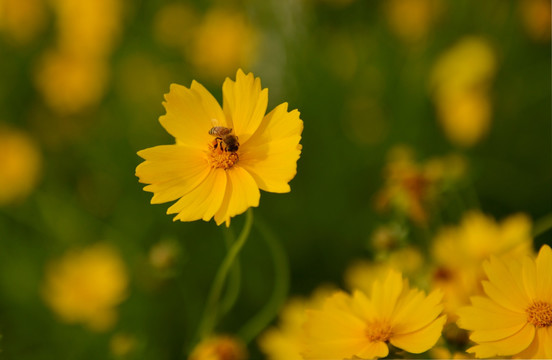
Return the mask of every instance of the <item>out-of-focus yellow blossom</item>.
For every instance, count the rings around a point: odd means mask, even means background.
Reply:
[[[242,341],[234,337],[223,335],[215,336],[202,341],[195,347],[188,359],[189,360],[244,360],[248,358],[248,355],[245,346]]]
[[[85,249],[70,251],[61,258],[49,264],[46,270],[46,277],[42,292],[43,297],[48,306],[57,314],[62,321],[69,323],[82,323],[92,330],[99,331],[105,331],[115,324],[117,316],[115,307],[125,299],[128,282],[128,277],[124,263],[114,248],[105,244],[97,244]]]
[[[531,222],[527,216],[522,214],[513,215],[505,219],[499,224],[493,219],[478,212],[469,212],[464,216],[460,225],[456,227],[448,227],[441,230],[434,239],[432,253],[435,264],[432,279],[434,288],[441,288],[445,294],[445,309],[450,314],[449,318],[453,321],[455,310],[460,306],[467,304],[469,296],[482,292],[478,284],[484,276],[480,264],[491,255],[495,255],[509,261],[532,253]]]
[[[463,39],[440,57],[434,66],[431,76],[430,84],[433,92],[433,99],[436,105],[439,120],[449,140],[458,145],[466,147],[472,146],[480,140],[488,131],[490,127],[492,107],[489,92],[490,86],[496,70],[496,59],[493,49],[483,38],[469,37]]]
[[[376,208],[381,211],[393,210],[408,217],[417,224],[424,225],[428,222],[429,207],[435,200],[441,191],[460,180],[464,174],[466,165],[462,158],[455,155],[431,159],[422,164],[415,161],[412,151],[405,147],[397,147],[391,150],[388,163],[384,171],[385,185],[376,196]]]
[[[373,283],[378,279],[382,278],[391,270],[398,270],[411,280],[416,280],[419,276],[424,264],[424,259],[419,249],[413,246],[409,246],[389,253],[387,257],[374,261],[361,260],[355,262],[347,268],[344,277],[345,283],[350,290],[357,289],[368,295],[371,293]]]
[[[201,219],[208,222],[213,216],[218,226],[224,222],[229,226],[230,218],[242,213],[250,207],[258,206],[260,198],[260,189],[281,194],[290,191],[289,183],[296,173],[296,164],[301,152],[300,142],[303,125],[297,110],[287,112],[288,103],[282,103],[265,116],[268,100],[268,89],[261,90],[261,81],[250,73],[246,76],[240,68],[237,73],[235,82],[227,78],[223,85],[223,108],[219,105],[212,95],[201,85],[193,80],[190,88],[173,84],[164,104],[168,114],[161,117],[160,121],[167,131],[176,138],[176,144],[158,146],[137,152],[145,161],[135,169],[141,183],[150,184],[143,189],[155,193],[151,201],[155,204],[179,200],[167,210],[167,214],[176,214],[174,220],[193,221]],[[232,129],[231,133],[239,142],[234,151],[223,138],[208,134],[214,125]]]
[[[482,264],[488,280],[481,282],[486,296],[471,296],[471,306],[461,308],[458,312],[459,316],[458,326],[471,331],[470,339],[477,344],[466,351],[473,353],[479,358],[510,356],[523,359],[537,359],[552,358],[552,249],[547,245],[543,245],[536,259],[529,256],[506,260],[493,256]]]
[[[172,240],[164,240],[153,245],[149,252],[149,261],[152,266],[157,269],[162,270],[166,270],[170,268],[174,264],[180,253],[180,248],[177,242]]]
[[[111,337],[109,345],[111,353],[117,358],[123,358],[127,356],[135,350],[137,345],[137,341],[135,337],[131,335],[124,333],[116,333]]]
[[[0,3],[0,33],[4,32],[7,38],[17,44],[25,44],[33,40],[36,35],[44,28],[46,20],[46,11],[43,0],[2,0]]]
[[[443,4],[442,0],[389,0],[385,2],[387,19],[390,27],[396,35],[407,42],[417,42],[425,38],[432,26],[442,12]]]
[[[60,51],[74,55],[78,55],[96,59],[106,59],[110,54],[115,43],[121,31],[122,0],[50,0],[56,16],[57,33],[57,47]]]
[[[0,206],[19,201],[27,197],[35,187],[40,176],[42,165],[42,157],[37,145],[29,135],[21,131],[13,129],[5,125],[0,124]]]
[[[175,2],[164,5],[155,15],[153,25],[153,30],[156,41],[167,46],[181,49],[189,43],[199,20],[199,17],[195,9],[188,3]]]
[[[520,12],[525,29],[531,38],[536,41],[543,42],[549,42],[551,37],[551,4],[550,0],[520,0]]]
[[[217,81],[234,72],[236,68],[248,68],[253,64],[257,52],[259,37],[258,31],[251,25],[242,13],[224,8],[212,8],[204,17],[202,21],[195,30],[192,43],[189,50],[189,57],[192,63],[203,76]]]
[[[326,300],[321,310],[307,310],[307,318],[305,322],[305,347],[302,355],[306,359],[369,359],[386,357],[389,353],[388,343],[410,353],[421,353],[430,349],[439,338],[446,319],[446,315],[440,315],[443,308],[441,303],[442,294],[437,290],[427,296],[420,290],[411,288],[398,272],[390,271],[384,279],[375,281],[369,296],[356,289],[352,296],[343,292],[338,292]]]
[[[47,105],[59,114],[68,115],[75,113],[81,110],[98,104],[104,94],[108,80],[108,64],[104,62],[84,57],[70,55],[69,53],[64,53],[52,51],[44,55],[40,62],[36,71],[35,82],[36,87],[42,94]]]
[[[317,309],[321,308],[324,301],[335,290],[327,285],[316,289],[309,299],[300,298],[298,297],[290,299],[280,312],[278,326],[270,328],[260,336],[258,341],[261,351],[266,355],[268,360],[302,360],[301,354],[303,339],[303,324],[306,318],[305,309]]]

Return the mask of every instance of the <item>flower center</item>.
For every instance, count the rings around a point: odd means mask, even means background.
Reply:
[[[542,301],[536,301],[530,306],[526,309],[527,317],[527,321],[534,325],[534,326],[538,328],[543,327],[547,327],[552,325],[552,304]]]
[[[209,150],[208,153],[208,162],[211,167],[216,168],[222,168],[226,170],[234,166],[234,164],[238,162],[239,158],[238,154],[236,152],[228,151],[226,144],[222,140],[218,139],[214,139],[208,146]]]
[[[392,334],[391,327],[388,323],[384,322],[376,322],[368,324],[366,331],[366,335],[368,339],[372,342],[376,342],[380,341],[384,342],[389,340]]]

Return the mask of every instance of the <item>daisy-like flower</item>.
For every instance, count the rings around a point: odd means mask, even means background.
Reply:
[[[505,262],[499,258],[493,257],[482,265],[489,280],[481,282],[487,297],[475,296],[471,298],[472,305],[459,309],[459,327],[472,331],[470,338],[476,345],[468,349],[468,353],[475,353],[476,357],[482,358],[502,356],[512,356],[516,358],[552,358],[552,249],[547,245],[543,245],[535,261],[528,256],[522,260]]]
[[[440,315],[443,308],[441,302],[442,294],[437,290],[427,296],[420,290],[410,288],[399,272],[390,271],[383,282],[378,280],[374,282],[370,297],[357,289],[352,296],[340,291],[327,299],[322,310],[307,310],[307,319],[304,326],[305,334],[305,348],[303,354],[304,359],[369,359],[385,357],[389,354],[388,344],[412,353],[421,353],[430,349],[438,341],[446,319],[446,315]]]
[[[167,214],[177,214],[173,220],[190,221],[202,219],[208,222],[213,216],[218,226],[224,222],[229,226],[230,218],[244,212],[247,208],[259,206],[260,189],[270,192],[285,193],[290,191],[289,181],[296,175],[296,164],[301,152],[300,142],[303,125],[297,110],[287,112],[288,103],[281,104],[265,115],[268,98],[268,89],[261,89],[261,81],[250,73],[246,75],[240,68],[234,81],[227,78],[223,85],[223,104],[222,109],[215,99],[201,84],[193,81],[190,88],[173,84],[163,103],[167,112],[160,120],[161,124],[176,140],[176,144],[158,146],[140,151],[138,155],[146,160],[135,169],[140,182],[150,185],[143,189],[154,193],[151,203],[155,204],[179,200],[168,209]],[[230,132],[231,140],[216,135],[215,126]]]

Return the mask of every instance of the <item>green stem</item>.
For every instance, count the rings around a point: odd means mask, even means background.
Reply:
[[[234,305],[238,297],[240,289],[241,283],[241,270],[239,258],[237,256],[230,271],[227,288],[224,296],[220,302],[220,314],[223,315],[227,313]],[[224,235],[227,248],[230,249],[232,244],[235,242],[235,237],[233,231],[229,228],[224,228]]]
[[[267,226],[264,221],[257,219],[255,224],[265,240],[268,246],[273,259],[274,267],[275,282],[271,296],[269,300],[261,310],[251,319],[245,324],[239,332],[240,337],[246,344],[254,339],[272,320],[278,313],[282,304],[286,300],[289,287],[289,269],[286,254],[278,239]]]
[[[535,220],[535,224],[533,227],[533,233],[532,231],[533,238],[535,238],[552,229],[552,213],[542,217],[536,221]]]
[[[209,293],[206,304],[204,313],[198,331],[201,338],[207,337],[213,330],[215,326],[217,317],[219,313],[217,307],[220,296],[229,272],[235,259],[248,238],[253,222],[253,213],[251,207],[247,212],[244,226],[236,242],[233,243],[218,270]]]

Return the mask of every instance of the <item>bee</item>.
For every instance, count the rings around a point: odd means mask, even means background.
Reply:
[[[220,142],[226,145],[226,150],[232,152],[236,152],[239,148],[239,144],[237,135],[232,134],[232,128],[228,128],[223,126],[218,126],[217,121],[214,119],[212,120],[213,126],[209,131],[209,135],[215,136],[215,140],[218,140],[214,147],[216,149]]]

